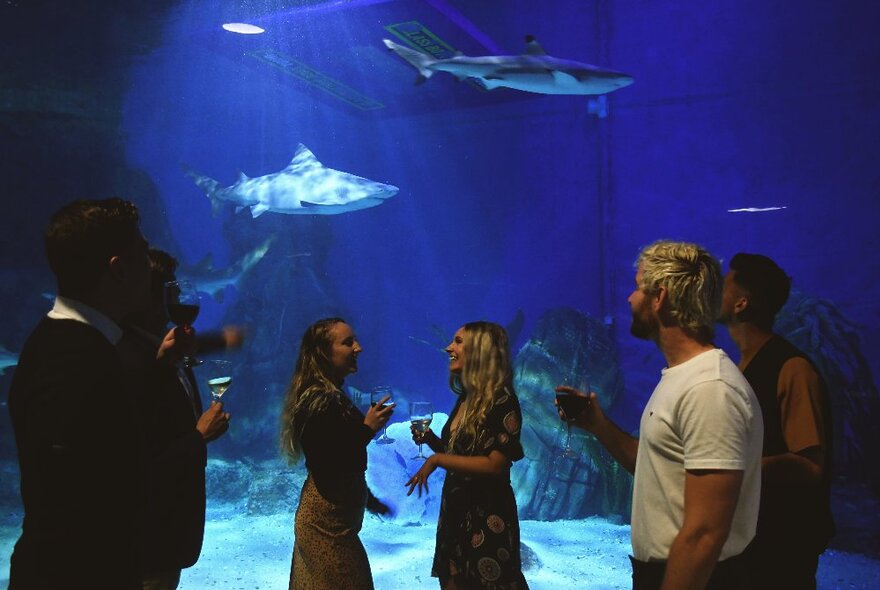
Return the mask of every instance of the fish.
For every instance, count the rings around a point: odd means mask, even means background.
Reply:
[[[237,289],[239,284],[243,278],[267,253],[275,236],[270,236],[259,246],[247,253],[233,264],[224,269],[214,269],[211,253],[204,257],[196,266],[188,268],[182,268],[178,273],[181,279],[185,279],[192,283],[198,292],[210,294],[217,303],[222,304],[226,288],[231,285]]]
[[[6,369],[10,367],[16,366],[18,363],[19,356],[0,346],[0,375],[5,374]]]
[[[233,203],[236,207],[236,213],[247,207],[255,219],[267,211],[285,214],[313,214],[334,215],[377,206],[400,191],[396,186],[372,181],[352,174],[325,167],[306,146],[300,143],[290,164],[279,172],[252,178],[240,171],[238,180],[230,186],[221,187],[218,181],[198,173],[184,166],[185,171],[206,194],[211,201],[213,214],[217,214],[223,202]]]
[[[743,208],[729,209],[726,211],[733,213],[753,213],[775,211],[785,209],[788,207],[784,206],[771,206],[769,207],[749,207]]]
[[[460,80],[475,79],[488,90],[503,87],[528,92],[551,95],[598,95],[605,94],[632,84],[635,80],[630,75],[571,60],[549,56],[533,36],[527,36],[524,54],[516,56],[487,56],[471,57],[461,54],[446,59],[436,59],[422,52],[398,44],[388,39],[382,39],[386,47],[415,67],[419,73],[415,84],[421,84],[438,71],[448,72]]]

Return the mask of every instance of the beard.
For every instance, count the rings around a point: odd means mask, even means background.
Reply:
[[[645,340],[656,340],[659,330],[659,322],[654,318],[646,314],[637,314],[634,310],[632,318],[630,329],[631,334],[637,338]]]

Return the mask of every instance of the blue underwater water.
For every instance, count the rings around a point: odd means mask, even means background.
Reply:
[[[3,372],[0,378],[0,549],[12,547],[20,522],[15,450],[5,402],[16,355],[33,325],[49,308],[55,290],[38,241],[50,212],[73,197],[120,195],[139,204],[145,236],[180,260],[178,275],[201,285],[200,332],[237,324],[247,329],[245,346],[225,356],[234,363],[234,383],[224,400],[234,419],[230,433],[211,445],[208,492],[212,518],[202,558],[182,587],[206,586],[227,521],[276,532],[279,577],[260,580],[283,585],[292,537],[265,519],[291,519],[304,469],[281,463],[277,441],[279,411],[304,328],[320,317],[342,316],[352,325],[364,350],[346,387],[359,404],[377,384],[391,386],[398,406],[394,421],[407,422],[410,401],[429,401],[444,415],[453,407],[443,348],[463,322],[486,318],[510,331],[526,425],[534,432],[513,475],[522,520],[532,520],[535,588],[575,584],[561,576],[580,556],[548,557],[588,536],[579,528],[598,521],[616,571],[593,565],[592,588],[626,587],[630,481],[589,438],[577,433],[573,442],[585,458],[567,462],[556,458],[564,436],[551,404],[555,383],[590,384],[624,429],[632,431],[665,361],[655,347],[628,334],[634,259],[642,246],[662,237],[698,242],[724,261],[741,251],[769,254],[793,277],[794,291],[778,327],[818,361],[833,389],[838,458],[835,503],[839,533],[823,563],[822,587],[866,587],[880,570],[878,437],[872,428],[880,408],[875,378],[880,370],[877,237],[880,42],[870,26],[878,9],[865,0],[843,5],[807,0],[793,14],[782,0],[678,5],[629,1],[467,2],[459,0],[319,2],[167,0],[150,9],[127,2],[99,3],[77,15],[48,0],[32,7],[7,2],[10,41],[3,54],[16,58],[0,120],[5,149],[0,301],[10,313],[0,324]],[[602,96],[540,94],[507,88],[490,89],[442,70],[416,86],[417,70],[382,44],[383,37],[438,57],[522,54],[526,35],[534,35],[547,54],[627,73],[635,83]],[[370,479],[401,508],[391,523],[431,548],[436,505],[406,503],[393,479],[415,469],[413,444],[370,449]],[[372,523],[365,530],[380,587],[393,588],[395,562],[406,562],[407,545],[391,543]],[[322,195],[344,186],[345,203],[292,203],[290,193]],[[274,188],[288,199],[263,212],[249,200]],[[29,32],[40,31],[45,58],[25,60]],[[308,175],[288,169],[301,144],[311,153]],[[236,560],[270,554],[244,535]],[[264,34],[243,36],[221,28],[230,21],[260,26]],[[719,328],[716,343],[738,356],[724,328]],[[434,588],[427,571],[405,573]]]

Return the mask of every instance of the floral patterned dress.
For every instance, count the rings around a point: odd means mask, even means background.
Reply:
[[[448,472],[443,486],[432,575],[439,578],[442,587],[453,577],[460,587],[496,590],[521,590],[529,588],[521,571],[520,546],[520,534],[516,503],[508,472],[500,476],[490,476]],[[496,399],[476,437],[476,444],[471,447],[470,440],[457,440],[455,448],[448,451],[453,454],[475,456],[488,456],[493,449],[501,452],[512,462],[523,458],[520,436],[522,422],[521,411],[517,397],[506,389],[496,393]],[[451,437],[450,426],[461,404],[459,399],[442,431],[441,440],[447,449]]]

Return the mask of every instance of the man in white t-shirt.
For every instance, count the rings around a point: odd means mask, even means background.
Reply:
[[[635,474],[632,509],[633,589],[747,589],[746,570],[740,556],[754,536],[759,506],[761,453],[763,430],[760,408],[751,387],[727,355],[712,344],[713,326],[720,310],[723,280],[719,263],[707,251],[693,244],[662,241],[644,247],[637,261],[636,288],[628,299],[632,309],[631,333],[637,337],[656,342],[668,363],[641,416],[639,439],[629,435],[608,419],[590,392],[588,406],[575,419],[575,423],[593,433],[625,468]],[[562,385],[556,391],[576,395],[586,395]]]

